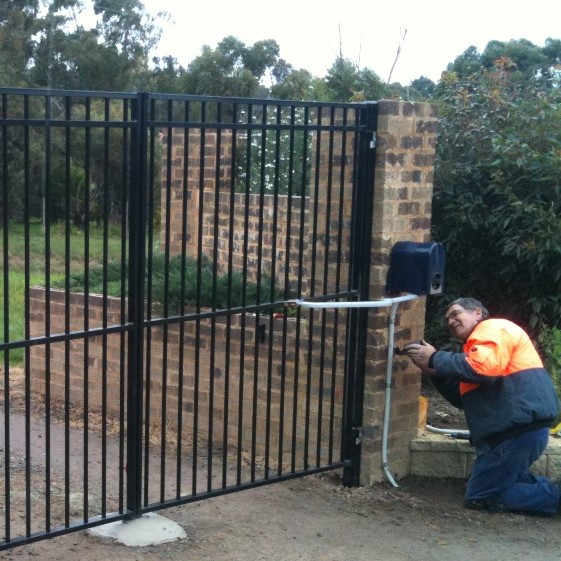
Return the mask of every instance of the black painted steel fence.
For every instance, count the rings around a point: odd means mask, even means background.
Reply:
[[[201,499],[326,470],[342,469],[347,484],[357,484],[360,458],[356,429],[361,423],[365,310],[307,311],[289,304],[295,298],[354,299],[367,297],[373,182],[373,135],[376,104],[321,104],[159,95],[0,89],[1,306],[0,369],[3,374],[1,412],[1,549]]]

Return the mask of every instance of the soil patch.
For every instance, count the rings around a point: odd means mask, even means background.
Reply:
[[[446,561],[459,558],[474,561],[512,561],[532,559],[559,561],[561,519],[529,517],[519,515],[495,514],[465,510],[461,505],[464,483],[457,480],[435,480],[413,477],[402,480],[399,490],[385,484],[351,489],[341,486],[339,474],[314,476],[225,496],[166,510],[160,513],[184,526],[188,536],[186,540],[149,547],[127,547],[109,540],[97,538],[85,531],[22,547],[0,554],[0,559],[12,560],[38,558],[61,561],[96,561],[105,560],[134,561],[162,560],[181,561],[209,560],[216,561],[290,561],[294,560],[355,561]]]
[[[467,429],[467,425],[463,411],[457,408],[444,399],[431,383],[428,375],[423,375],[421,387],[421,394],[428,399],[427,423],[437,428],[450,429],[458,429],[463,430]]]

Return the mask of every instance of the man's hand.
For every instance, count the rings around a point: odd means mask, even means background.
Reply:
[[[414,364],[422,370],[427,372],[434,373],[434,369],[429,368],[429,360],[431,356],[436,350],[433,346],[423,341],[420,343],[414,343],[407,345],[404,349],[405,354],[411,359]]]

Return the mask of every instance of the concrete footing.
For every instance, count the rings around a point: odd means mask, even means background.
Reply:
[[[149,513],[137,518],[126,521],[119,521],[106,524],[89,530],[92,535],[102,538],[106,538],[115,540],[127,546],[149,546],[187,538],[186,532],[180,525],[173,521],[157,514]]]

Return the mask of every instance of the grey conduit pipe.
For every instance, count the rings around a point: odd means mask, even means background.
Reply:
[[[427,431],[435,433],[449,436],[453,438],[460,438],[469,439],[470,435],[470,431],[465,429],[460,429],[442,428],[434,427],[427,423],[425,427]]]
[[[406,295],[373,301],[341,302],[310,302],[303,300],[299,300],[291,301],[290,304],[313,309],[350,308],[369,308],[390,307],[388,335],[385,398],[382,443],[382,467],[388,481],[395,487],[399,487],[392,475],[389,468],[387,454],[390,416],[391,412],[391,386],[393,371],[394,337],[395,333],[395,320],[398,307],[401,302],[410,301],[420,297],[411,293]]]

